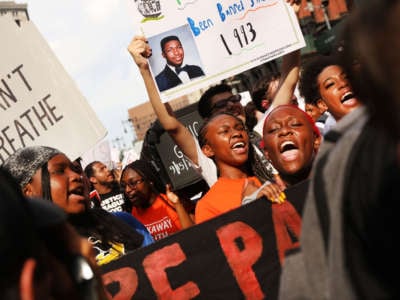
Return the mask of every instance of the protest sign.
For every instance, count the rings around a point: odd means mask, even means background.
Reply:
[[[156,146],[159,155],[170,182],[175,190],[180,189],[202,179],[200,174],[194,170],[191,163],[175,143],[167,132],[163,132],[160,137],[159,143]],[[175,115],[180,122],[185,125],[196,139],[198,135],[198,131],[202,125],[203,121],[197,110],[197,102],[175,112]]]
[[[34,145],[44,145],[56,148],[67,154],[71,159],[75,159],[93,146],[106,135],[106,131],[94,112],[73,81],[67,73],[35,26],[31,21],[22,22],[19,28],[14,20],[4,15],[0,19],[0,33],[2,40],[0,67],[0,165],[19,148]]]
[[[107,166],[110,170],[113,169],[113,162],[111,153],[111,149],[109,141],[107,139],[103,139],[95,145],[81,155],[81,164],[84,169],[89,163],[90,163],[94,161],[99,161],[107,165]]]
[[[305,46],[305,42],[294,11],[284,0],[235,0],[223,1],[205,0],[201,1],[183,0],[170,1],[162,0],[134,0],[137,5],[136,17],[142,32],[147,38],[153,52],[149,60],[151,70],[159,88],[160,94],[163,100],[169,100],[219,81],[279,57]],[[163,38],[172,35],[179,37],[184,51],[184,64],[200,67],[205,75],[201,75],[196,71],[186,71],[191,79],[181,84],[177,83],[175,73],[166,66],[166,60],[163,56],[160,43]],[[169,88],[164,84],[169,80]]]
[[[263,198],[203,223],[194,226],[158,241],[151,245],[133,252],[102,267],[103,279],[107,291],[112,299],[262,299],[275,300],[278,296],[281,267],[285,255],[299,249],[299,238],[301,223],[301,214],[308,185],[308,180],[286,190],[287,201],[283,205],[274,204]]]

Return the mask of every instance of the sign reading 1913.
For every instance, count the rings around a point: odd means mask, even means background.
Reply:
[[[141,32],[146,36],[153,51],[153,55],[149,59],[151,69],[154,77],[165,76],[161,73],[166,69],[166,56],[162,51],[161,40],[166,37],[175,36],[179,38],[184,52],[184,65],[197,66],[203,71],[201,76],[189,76],[190,80],[183,80],[182,83],[169,88],[159,88],[163,100],[169,100],[214,83],[306,46],[294,10],[283,0],[201,0],[178,0],[174,1],[160,0],[135,0],[137,11],[137,19]]]

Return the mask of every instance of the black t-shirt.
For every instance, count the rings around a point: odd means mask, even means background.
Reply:
[[[108,193],[104,194],[100,194],[100,200],[101,198],[100,207],[103,209],[107,211],[112,212],[125,211],[125,201],[124,196],[118,189],[114,189],[114,190]]]

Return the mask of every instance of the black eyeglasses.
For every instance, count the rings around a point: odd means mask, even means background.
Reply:
[[[221,109],[226,107],[229,102],[230,102],[234,104],[240,102],[241,98],[241,95],[239,94],[235,94],[237,95],[233,95],[228,98],[220,100],[212,105],[211,107],[211,111]]]
[[[129,180],[129,181],[125,183],[121,183],[121,189],[124,190],[125,190],[126,186],[130,187],[132,189],[136,188],[138,184],[139,184],[145,181],[144,180],[142,177],[141,179],[135,180]]]

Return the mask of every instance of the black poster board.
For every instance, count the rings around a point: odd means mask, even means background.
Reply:
[[[160,142],[156,146],[160,158],[165,170],[174,189],[177,190],[181,189],[187,186],[202,180],[201,175],[196,172],[191,165],[191,164],[171,138],[167,132],[164,132],[160,137]],[[175,115],[181,123],[185,125],[197,139],[197,133],[203,121],[197,110],[197,102],[186,107],[176,111]]]
[[[279,285],[282,263],[285,256],[298,250],[302,211],[308,187],[308,180],[286,190],[287,200],[284,205],[273,204],[264,197],[205,222],[181,231],[122,257],[101,267],[104,284],[111,299],[147,299],[261,299],[274,300],[278,298]]]

